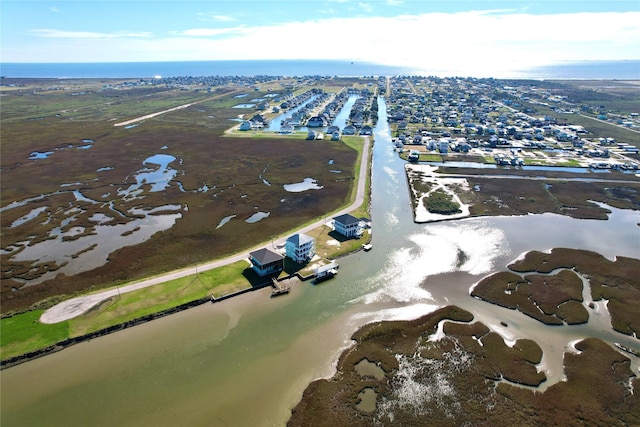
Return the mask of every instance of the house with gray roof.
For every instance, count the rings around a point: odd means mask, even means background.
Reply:
[[[257,250],[250,253],[250,260],[254,271],[260,276],[264,276],[280,272],[284,267],[284,257],[280,254],[263,247],[262,249]]]
[[[349,214],[344,214],[333,218],[334,226],[334,230],[346,237],[360,237],[364,230],[364,222],[358,218],[355,217]]]

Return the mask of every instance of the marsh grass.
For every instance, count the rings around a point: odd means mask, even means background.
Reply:
[[[366,325],[352,336],[357,343],[342,354],[333,377],[311,383],[296,406],[287,425],[291,427],[297,426],[448,425],[592,425],[637,424],[640,414],[637,397],[628,388],[630,380],[635,388],[640,385],[630,368],[629,359],[602,341],[589,338],[575,344],[580,354],[565,354],[565,379],[540,392],[534,387],[513,386],[512,382],[535,386],[546,378],[536,367],[543,355],[540,346],[532,340],[520,339],[510,348],[499,335],[480,323],[468,324],[474,317],[456,307],[445,307],[419,319],[407,322],[379,322]],[[365,388],[371,388],[377,395],[375,412],[365,412],[358,409],[358,394]],[[359,375],[356,366],[365,359],[381,367],[386,375],[380,380]],[[445,337],[435,342],[428,339],[439,322],[448,319],[458,322],[444,322]]]

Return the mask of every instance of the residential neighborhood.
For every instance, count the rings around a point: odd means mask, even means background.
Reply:
[[[422,154],[452,155],[461,154],[476,156],[476,161],[513,166],[527,165],[574,166],[636,170],[639,166],[638,147],[640,140],[640,121],[637,113],[615,114],[606,109],[572,103],[562,94],[568,90],[553,83],[533,81],[520,81],[508,82],[489,79],[418,77],[398,77],[379,81],[380,90],[387,90],[388,119],[396,147],[416,162]],[[598,131],[591,131],[596,126]]]

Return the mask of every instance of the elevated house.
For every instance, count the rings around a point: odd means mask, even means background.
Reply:
[[[355,135],[356,133],[356,127],[352,125],[347,125],[343,130],[343,135]]]
[[[265,276],[277,273],[283,270],[284,266],[284,257],[280,254],[263,247],[262,249],[257,250],[250,253],[250,261],[252,265],[252,269],[260,276]]]
[[[269,120],[265,118],[262,114],[256,114],[249,120],[252,122],[256,124],[261,124],[263,128],[269,125]]]
[[[349,214],[344,214],[333,218],[335,231],[336,231],[346,237],[360,237],[364,230],[364,223],[359,219]]]
[[[373,134],[373,130],[371,126],[367,125],[366,125],[362,127],[360,131],[360,135],[364,136]]]
[[[285,243],[286,256],[290,258],[297,263],[301,264],[310,261],[315,255],[315,239],[303,233],[298,233],[288,238]]]
[[[314,116],[309,119],[307,123],[307,127],[322,127],[327,126],[326,118],[323,116]]]

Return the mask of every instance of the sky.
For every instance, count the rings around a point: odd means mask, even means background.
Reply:
[[[640,59],[640,0],[533,0],[529,1],[445,0],[255,0],[189,1],[166,0],[92,1],[65,1],[0,0],[0,62],[112,62],[258,59],[323,59],[352,60],[401,65],[437,62],[450,69],[464,67],[523,68],[567,61]]]

